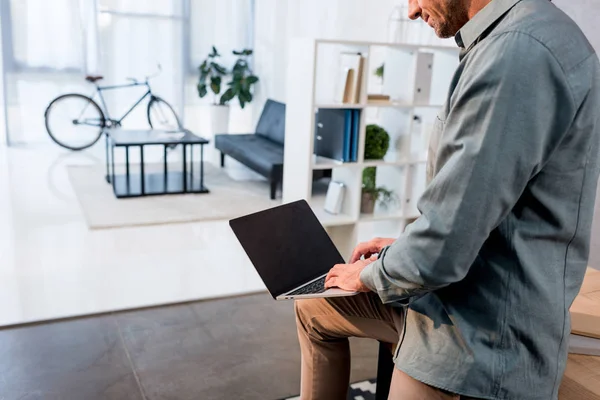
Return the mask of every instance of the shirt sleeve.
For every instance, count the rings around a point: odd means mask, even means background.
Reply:
[[[564,72],[554,56],[540,42],[527,35],[515,31],[488,38],[460,66],[458,81],[451,97],[435,162],[435,175],[417,204],[421,215],[376,261],[365,268],[361,274],[361,281],[378,294],[384,303],[405,301],[462,280],[467,274],[477,255],[490,234],[511,211],[531,180],[540,170],[567,131],[576,111],[572,94]]]

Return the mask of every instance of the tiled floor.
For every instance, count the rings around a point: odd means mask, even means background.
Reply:
[[[0,400],[274,400],[299,394],[300,358],[292,302],[276,302],[266,293],[247,296],[103,315],[0,330]],[[571,355],[559,396],[560,400],[600,400],[592,391],[598,387],[598,358]],[[352,339],[352,382],[375,377],[378,346],[374,340]]]
[[[157,399],[208,400],[217,399],[272,400],[297,394],[299,390],[300,360],[292,302],[275,302],[266,293],[248,296],[150,309],[8,329],[0,331],[0,399],[88,400],[107,399],[114,400]],[[376,374],[377,342],[358,338],[352,341],[353,365],[352,380],[372,379]]]

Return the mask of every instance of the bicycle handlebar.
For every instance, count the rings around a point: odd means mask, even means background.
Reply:
[[[157,66],[158,71],[155,73],[151,75],[145,77],[146,84],[150,79],[151,79],[156,77],[160,75],[162,71],[162,67],[160,63],[158,63]]]

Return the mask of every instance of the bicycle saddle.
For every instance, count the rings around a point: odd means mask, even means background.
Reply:
[[[89,82],[93,83],[95,82],[103,79],[103,76],[95,75],[89,75],[85,77],[85,80]]]

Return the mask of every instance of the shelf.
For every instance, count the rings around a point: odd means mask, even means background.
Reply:
[[[360,166],[365,167],[393,166],[408,166],[418,164],[426,164],[428,160],[424,159],[416,159],[412,160],[407,160],[390,161],[380,160],[367,160],[360,164]]]
[[[444,105],[432,105],[422,104],[402,103],[398,103],[388,102],[390,103],[382,102],[367,102],[364,108],[388,108],[403,109],[426,108],[442,108]]]
[[[366,214],[361,214],[358,222],[382,221],[383,220],[400,220],[404,219],[404,216],[399,212],[395,213],[391,213],[387,214],[388,213]]]
[[[377,108],[405,109],[424,108],[442,108],[444,105],[436,105],[404,103],[398,103],[370,102],[365,103],[357,104],[337,104],[333,103],[327,104],[328,103],[315,104],[315,108],[320,109],[354,109]]]
[[[316,103],[315,108],[320,109],[361,109],[365,108],[365,104],[361,103],[361,104],[339,103],[330,103],[328,104],[324,103],[322,104],[317,104]]]
[[[334,215],[326,212],[322,207],[318,206],[312,206],[313,211],[323,226],[327,227],[330,226],[334,226],[351,225],[355,223],[356,219],[349,215],[343,214]]]
[[[409,164],[409,162],[400,160],[401,161],[396,161],[374,160],[367,160],[362,163],[363,168],[364,167],[369,167],[390,166],[404,166]]]
[[[312,170],[323,170],[336,168],[343,167],[349,167],[356,166],[359,164],[355,162],[344,162],[337,160],[327,158],[325,157],[317,156],[313,156]]]
[[[424,49],[446,51],[459,54],[460,48],[453,46],[430,45],[412,44],[399,43],[379,42],[356,41],[346,40],[320,39],[316,39],[316,44],[330,44],[352,46],[362,47],[373,46],[388,47],[402,49],[415,50]]]

